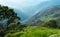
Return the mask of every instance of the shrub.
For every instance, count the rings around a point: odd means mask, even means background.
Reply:
[[[51,20],[47,22],[42,26],[46,27],[55,28],[57,28],[58,24],[56,20]]]

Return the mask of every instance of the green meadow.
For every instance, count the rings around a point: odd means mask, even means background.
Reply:
[[[57,37],[59,37],[60,36],[60,30],[59,29],[47,28],[46,27],[40,27],[40,26],[31,26],[31,27],[27,27],[27,29],[24,30],[24,31],[21,31],[21,32],[16,32],[16,33],[9,33],[5,37],[48,37],[55,34],[57,35]],[[58,35],[59,35],[59,36]]]

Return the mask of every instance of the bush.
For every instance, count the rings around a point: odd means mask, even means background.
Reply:
[[[24,30],[27,26],[25,24],[23,25],[15,23],[10,23],[12,24],[8,25],[7,33],[13,33],[18,32]]]
[[[56,20],[51,20],[47,22],[42,26],[46,27],[55,28],[57,28],[58,24]]]

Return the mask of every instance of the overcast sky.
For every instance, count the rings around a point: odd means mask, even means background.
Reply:
[[[34,6],[35,6],[41,3],[47,1],[51,1],[49,0],[0,0],[0,4],[5,5],[6,5],[13,8],[20,9],[22,11],[24,12],[22,13],[27,13],[25,14],[29,13],[27,9],[31,10],[30,9],[32,10]]]
[[[34,6],[40,5],[39,4],[41,4],[42,2],[49,2],[49,1],[52,1],[49,3],[54,4],[56,2],[60,0],[0,0],[0,3],[1,5],[5,5],[10,7],[15,8],[23,12],[24,13],[28,14],[29,13],[29,9],[31,12],[31,14],[34,13],[35,10],[34,10],[34,8],[38,8]],[[51,3],[51,2],[54,2],[54,3]],[[33,9],[33,12],[32,12]],[[54,1],[56,1],[54,2]],[[59,4],[60,4],[60,3]]]
[[[0,4],[7,5],[15,7],[15,5],[18,5],[19,7],[19,5],[23,7],[32,6],[33,6],[39,3],[44,2],[49,0],[0,0]]]

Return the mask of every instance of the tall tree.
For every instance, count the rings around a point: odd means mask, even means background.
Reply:
[[[15,20],[20,20],[20,17],[19,16],[17,16],[17,13],[14,12],[15,11],[7,6],[2,6],[0,5],[0,23],[3,23],[3,25],[5,24],[2,21],[6,20],[6,22],[5,22],[7,26],[6,29],[2,25],[0,25],[2,31],[0,32],[1,35],[2,33],[5,34],[4,31],[7,31],[9,25],[12,25],[10,23],[18,23],[18,21]],[[1,33],[1,32],[3,32]],[[16,24],[17,25],[17,24]],[[2,27],[1,26],[2,26]],[[2,29],[3,29],[3,30]]]
[[[17,12],[16,14],[13,9],[9,8],[7,7],[9,6],[1,6],[0,4],[0,21],[3,20],[7,20],[7,23],[6,24],[8,25],[13,22],[16,22],[16,20],[20,20],[20,17],[17,16]]]

